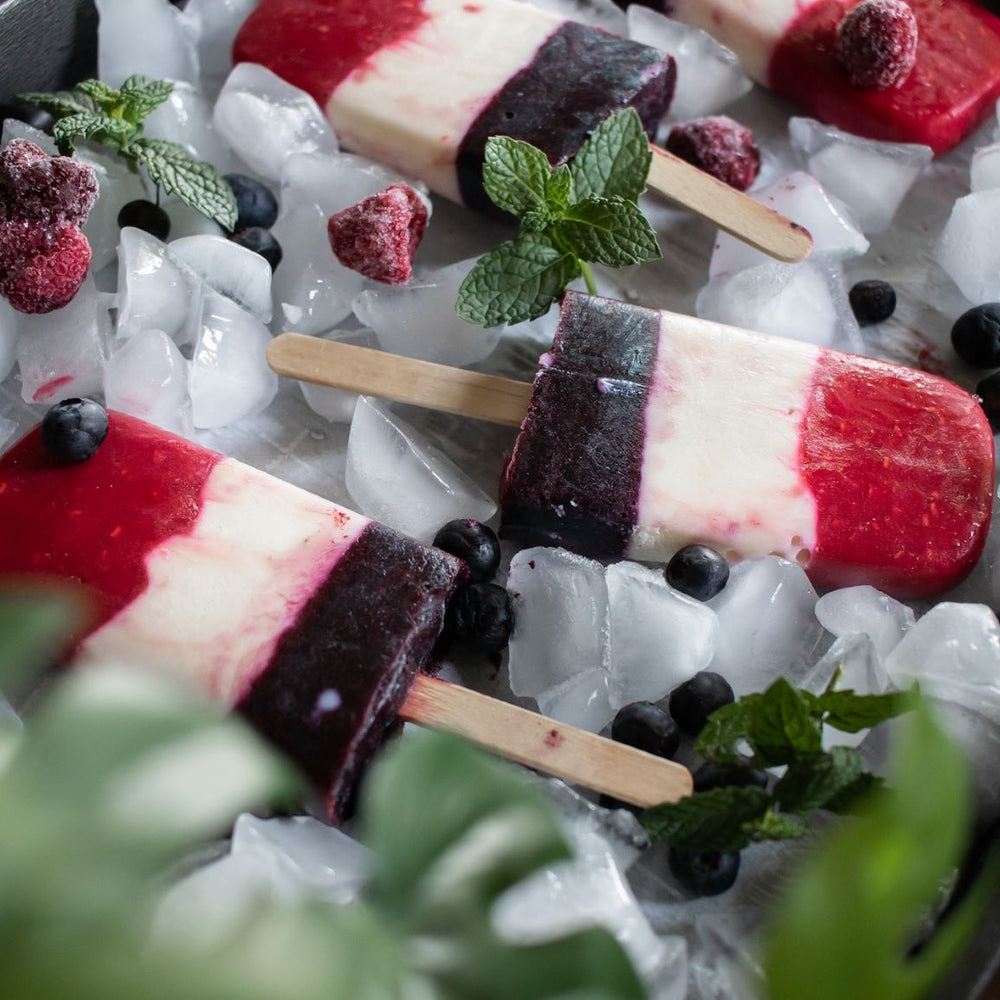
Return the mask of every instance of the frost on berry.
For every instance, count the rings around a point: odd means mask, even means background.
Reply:
[[[846,73],[851,84],[860,89],[886,89],[900,85],[909,75],[915,63],[918,34],[917,21],[909,5],[902,0],[864,0],[846,15],[838,26],[835,47],[836,58]]]
[[[49,155],[34,143],[19,138],[13,140],[0,153],[0,202],[4,216],[37,222],[44,225],[68,224],[81,225],[85,221],[98,195],[98,180],[93,168],[69,157]]]
[[[720,115],[701,118],[676,125],[670,131],[665,146],[668,151],[738,190],[745,190],[754,182],[760,169],[761,157],[751,130],[729,117]]]
[[[79,227],[85,221],[98,195],[98,180],[92,168],[69,157],[51,156],[29,140],[14,139],[0,153],[0,290],[14,309],[26,313],[46,313],[65,306],[74,296],[85,278],[91,259],[91,248]]]
[[[91,247],[78,226],[65,224],[47,232],[43,241],[33,240],[30,245],[35,249],[25,252],[13,268],[0,275],[0,290],[16,311],[32,314],[47,313],[66,306],[74,297],[85,279],[91,260]]]
[[[427,209],[415,191],[407,184],[394,184],[359,203],[330,217],[328,224],[328,235],[332,250],[342,264],[373,280],[391,284],[403,284],[412,277],[412,260],[422,238],[428,219]]]

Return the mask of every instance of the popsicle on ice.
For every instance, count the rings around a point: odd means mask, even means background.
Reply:
[[[498,212],[482,187],[482,164],[487,137],[502,133],[543,148],[554,166],[571,158],[592,130],[612,114],[630,106],[636,108],[650,137],[672,99],[676,70],[674,60],[654,49],[510,0],[411,0],[261,0],[240,30],[234,45],[234,61],[258,63],[312,95],[324,110],[344,146],[426,182],[432,190],[490,215]],[[752,200],[661,150],[656,150],[649,183],[759,248],[789,261],[809,254],[809,236],[775,213],[764,215]]]
[[[837,587],[867,583],[896,596],[923,597],[948,590],[970,571],[982,550],[992,513],[993,434],[977,400],[946,379],[911,369],[626,303],[567,291],[552,351],[545,355],[533,385],[435,366],[285,333],[270,344],[271,366],[283,374],[520,425],[520,432],[501,480],[502,532],[520,543],[560,545],[587,555],[664,561],[687,543],[704,542],[737,559],[774,553],[801,563],[818,586]]]
[[[0,554],[0,576],[37,574],[84,583],[93,596],[95,614],[85,634],[77,637],[74,662],[112,661],[157,669],[187,679],[227,708],[236,710],[295,760],[323,793],[330,819],[340,819],[362,769],[397,715],[459,731],[523,762],[647,805],[690,792],[690,777],[681,767],[454,686],[421,676],[443,625],[446,601],[467,575],[462,561],[261,472],[121,413],[110,413],[108,437],[90,460],[68,465],[48,456],[38,427],[0,458],[0,517],[8,527]],[[624,794],[614,772],[634,771]]]
[[[938,154],[953,147],[990,115],[1000,94],[1000,19],[969,0],[906,0],[917,21],[917,45],[914,67],[902,83],[885,89],[863,89],[852,85],[835,55],[835,34],[845,14],[858,6],[859,0],[669,0],[662,7],[670,17],[708,32],[738,55],[748,75],[817,118],[856,134],[879,140],[927,144]]]

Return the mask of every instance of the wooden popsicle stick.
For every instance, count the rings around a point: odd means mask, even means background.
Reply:
[[[527,411],[532,388],[529,383],[465,370],[366,348],[294,333],[283,333],[268,344],[267,356],[270,367],[278,374],[309,382],[512,426],[519,427]]]
[[[678,800],[692,793],[692,775],[682,765],[554,720],[519,707],[425,675],[418,675],[399,714],[403,718],[426,726],[456,733],[491,751],[519,763],[644,808]]]
[[[750,197],[659,147],[650,145],[653,156],[647,183],[650,188],[693,211],[744,242],[781,261],[796,262],[808,256],[812,248],[812,238],[806,229]]]

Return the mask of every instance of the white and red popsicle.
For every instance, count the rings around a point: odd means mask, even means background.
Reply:
[[[278,373],[521,426],[501,481],[502,533],[521,543],[558,545],[596,557],[665,561],[682,545],[702,541],[737,559],[774,553],[801,563],[818,586],[837,587],[866,583],[900,597],[924,597],[944,592],[968,574],[982,551],[992,514],[994,436],[977,400],[947,379],[883,362],[617,301],[567,291],[554,341],[532,386],[290,334],[279,336],[269,347],[269,360]]]
[[[844,15],[858,6],[860,0],[663,0],[662,9],[670,17],[706,31],[737,54],[749,76],[817,118],[853,133],[878,140],[927,144],[938,154],[951,149],[991,114],[1000,93],[1000,19],[969,0],[906,0],[918,24],[914,67],[900,84],[880,90],[853,86],[836,55],[836,34]]]

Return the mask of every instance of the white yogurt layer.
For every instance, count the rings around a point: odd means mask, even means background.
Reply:
[[[816,538],[816,502],[800,479],[798,459],[801,421],[809,401],[811,380],[820,352],[814,345],[767,336],[666,312],[661,316],[659,345],[645,413],[645,436],[636,529],[627,555],[640,560],[665,561],[681,546],[695,541],[708,543],[734,557],[750,558],[774,553],[790,560],[806,561]]]
[[[476,0],[475,4],[449,0],[424,0],[423,9],[430,18],[405,38],[379,50],[339,85],[326,105],[327,114],[343,146],[426,182],[433,191],[461,202],[455,166],[459,146],[474,121],[510,78],[531,63],[540,47],[564,21],[552,14],[509,0]]]
[[[270,660],[280,636],[296,621],[301,609],[368,523],[367,519],[229,458],[215,465],[205,484],[202,509],[190,534],[170,537],[145,557],[149,580],[146,590],[82,643],[80,661],[111,662],[148,666],[192,681],[214,699],[229,707],[237,703]]]
[[[767,70],[772,53],[790,23],[798,18],[802,11],[812,6],[815,0],[670,0],[670,16],[679,21],[707,32],[737,55],[746,74],[763,84],[767,84]]]

